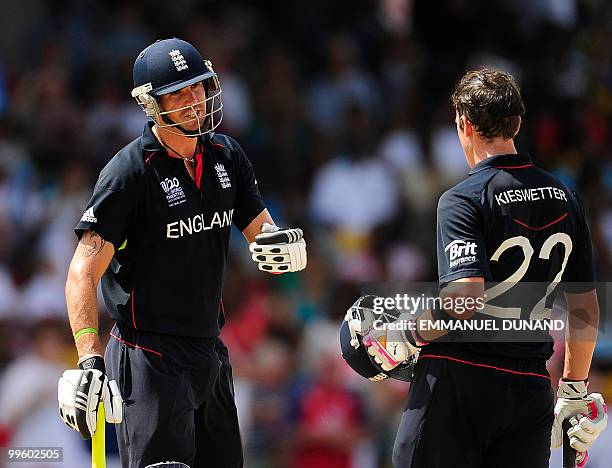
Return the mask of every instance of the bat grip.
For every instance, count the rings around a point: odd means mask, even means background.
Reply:
[[[563,444],[563,468],[576,468],[576,452],[570,445],[570,440],[567,431],[572,427],[570,422],[567,419],[562,422]]]
[[[103,402],[100,401],[97,414],[97,426],[92,438],[92,468],[106,468],[105,429],[106,420]]]

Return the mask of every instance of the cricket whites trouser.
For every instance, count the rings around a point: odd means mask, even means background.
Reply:
[[[393,452],[393,464],[395,468],[514,468],[518,467],[549,468],[550,444],[554,399],[549,376],[543,361],[529,363],[512,359],[482,359],[466,357],[427,355],[426,347],[416,366],[414,379],[410,387],[407,405],[401,418]]]
[[[203,339],[169,336],[137,330],[122,324],[114,324],[105,354],[108,378],[117,380],[125,402],[123,423],[116,427],[122,468],[142,468],[150,464],[171,460],[184,463],[193,468],[213,467],[230,468],[243,467],[243,455],[233,388],[232,372],[227,351],[220,339]]]

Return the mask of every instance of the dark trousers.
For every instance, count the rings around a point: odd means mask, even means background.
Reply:
[[[477,366],[456,360],[422,355],[416,367],[414,380],[411,384],[406,408],[402,416],[393,452],[393,463],[396,468],[549,468],[550,436],[553,419],[553,394],[544,363],[531,365],[507,360],[487,363],[488,367]]]
[[[214,467],[243,467],[243,455],[235,403],[231,368],[226,347],[219,339],[204,340],[148,333],[118,324],[113,327],[105,355],[108,378],[117,380],[124,399],[124,421],[116,427],[122,468],[143,468],[150,464],[166,461],[182,462],[193,468]]]

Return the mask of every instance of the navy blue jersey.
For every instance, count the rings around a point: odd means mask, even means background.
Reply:
[[[550,174],[534,165],[527,154],[510,154],[490,157],[475,166],[467,178],[443,194],[439,201],[437,215],[437,244],[439,279],[442,287],[453,280],[469,277],[483,277],[487,283],[487,300],[503,305],[488,310],[493,317],[529,319],[540,318],[539,314],[545,301],[550,302],[552,293],[547,295],[547,284],[561,282],[560,287],[573,292],[582,292],[593,289],[592,245],[583,207],[576,195]],[[552,341],[545,331],[541,342],[519,343],[452,343],[452,346],[496,356],[547,359],[552,355]],[[509,302],[520,310],[512,310],[507,306]]]
[[[75,231],[79,237],[87,230],[93,230],[115,247],[115,254],[101,281],[102,293],[112,319],[136,329],[180,336],[210,338],[219,335],[219,315],[223,276],[232,223],[242,231],[264,208],[251,164],[236,141],[219,133],[199,141],[195,167],[196,181],[190,177],[181,159],[170,157],[151,131],[152,122],[148,122],[142,135],[117,153],[102,170],[84,214]]]

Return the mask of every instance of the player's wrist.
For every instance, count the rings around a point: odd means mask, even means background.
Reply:
[[[584,380],[580,380],[576,381],[570,380],[568,381],[561,378],[559,384],[557,391],[557,397],[562,398],[566,400],[580,400],[586,398],[588,393],[588,381]]]
[[[416,324],[414,328],[410,331],[415,341],[415,346],[420,347],[426,346],[427,345],[431,343],[420,334],[418,326],[419,320],[416,320]]]
[[[574,378],[566,377],[561,377],[560,380],[560,382],[583,382],[588,383],[589,380],[588,377],[583,379]]]
[[[80,336],[75,342],[79,358],[79,360],[83,359],[84,357],[94,355],[103,356],[103,347],[98,333],[87,333]]]
[[[97,370],[106,375],[105,365],[103,357],[99,354],[88,354],[78,359],[77,366],[82,370]]]

